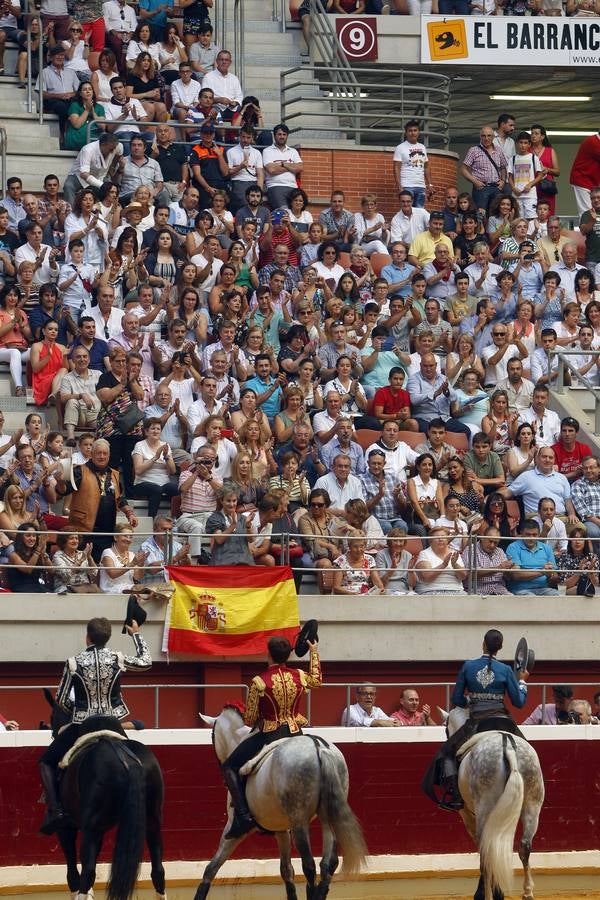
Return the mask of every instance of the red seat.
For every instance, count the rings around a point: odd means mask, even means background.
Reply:
[[[381,432],[374,429],[360,429],[356,431],[356,439],[360,446],[365,450],[372,444],[381,438]],[[414,448],[419,444],[425,442],[426,436],[422,433],[404,431],[399,434],[400,441],[405,443]]]
[[[469,448],[468,438],[466,434],[449,432],[447,430],[444,438],[445,442],[456,448],[459,452],[467,452]]]
[[[373,253],[370,258],[371,265],[374,271],[376,276],[379,277],[383,267],[391,263],[391,256],[387,254],[379,253]]]

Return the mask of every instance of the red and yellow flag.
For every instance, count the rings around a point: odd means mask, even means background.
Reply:
[[[275,634],[286,636],[293,644],[299,629],[298,599],[290,566],[265,567],[241,566],[188,567],[168,566],[167,571],[176,588],[168,608],[163,643],[163,651],[215,656],[264,654],[268,638]]]

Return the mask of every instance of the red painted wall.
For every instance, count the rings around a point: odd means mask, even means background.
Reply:
[[[363,825],[370,854],[463,852],[472,849],[456,814],[440,811],[420,793],[419,783],[436,744],[413,743],[340,744],[350,769],[351,804]],[[541,741],[535,745],[541,760],[546,786],[546,799],[535,844],[537,851],[596,850],[600,843],[598,741],[574,740],[570,741]],[[225,793],[211,746],[180,746],[155,747],[165,777],[166,793],[164,828],[165,859],[207,859],[214,853],[224,820]],[[40,749],[29,747],[14,749],[0,748],[0,866],[56,863],[62,860],[56,840],[38,835],[37,830],[44,809],[37,803],[40,793],[36,764]],[[246,842],[238,852],[239,857],[275,857],[273,839],[262,837]]]

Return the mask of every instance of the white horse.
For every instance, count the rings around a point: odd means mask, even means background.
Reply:
[[[529,864],[532,842],[537,830],[540,811],[544,800],[544,784],[538,756],[532,746],[518,736],[495,731],[489,731],[476,735],[467,741],[459,751],[459,788],[464,801],[464,808],[459,812],[466,828],[479,850],[481,875],[474,900],[504,900],[504,892],[510,892],[513,878],[513,846],[518,820],[522,822],[522,836],[518,852],[524,869],[523,900],[534,900],[533,881]],[[455,708],[448,714],[441,711],[447,722],[448,732],[451,736],[463,725],[468,715],[467,709]]]
[[[337,845],[343,854],[342,872],[356,872],[364,865],[367,850],[360,825],[347,802],[348,786],[348,770],[342,753],[334,746],[306,735],[300,735],[280,741],[255,772],[249,775],[246,785],[247,802],[254,818],[263,829],[274,832],[279,847],[281,876],[285,884],[287,900],[297,900],[291,856],[291,836],[301,857],[303,871],[307,881],[306,900],[326,900],[331,879],[338,866]],[[222,764],[251,730],[243,724],[241,713],[234,707],[226,707],[217,718],[201,715],[202,720],[213,726],[213,744],[218,761]],[[195,895],[195,900],[204,900],[219,869],[245,837],[229,839],[225,837],[233,818],[233,810],[229,802],[227,823],[222,834],[217,852],[207,866]],[[316,884],[316,868],[310,845],[309,824],[316,815],[320,819],[323,836],[323,854],[320,866],[320,882]]]

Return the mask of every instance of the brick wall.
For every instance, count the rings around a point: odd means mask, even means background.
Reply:
[[[365,192],[375,192],[379,200],[378,209],[386,216],[393,216],[399,209],[397,191],[393,175],[392,152],[388,150],[329,149],[305,148],[300,147],[299,151],[303,161],[302,186],[311,200],[310,209],[317,213],[328,204],[332,189],[343,189],[346,198],[345,207],[356,212],[360,210],[360,199]],[[435,198],[428,208],[443,209],[446,188],[457,185],[458,160],[454,155],[429,151],[432,181],[436,188]]]

